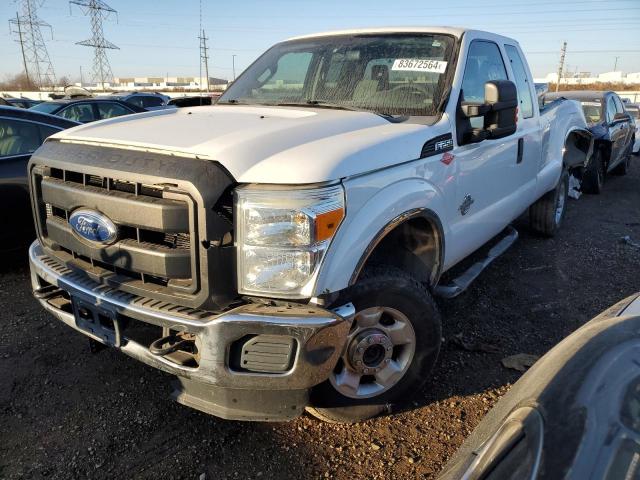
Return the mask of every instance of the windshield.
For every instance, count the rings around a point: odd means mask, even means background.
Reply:
[[[582,107],[588,124],[593,124],[599,122],[601,117],[601,108],[602,108],[600,103],[592,102],[582,102]]]
[[[48,103],[44,102],[46,103],[41,103],[34,106],[29,109],[45,113],[52,113],[52,112],[60,107],[60,104],[56,103]]]
[[[339,108],[364,110],[386,115],[431,116],[437,114],[438,106],[448,85],[446,74],[450,68],[454,45],[454,37],[438,34],[413,34],[409,35],[387,35],[333,36],[291,41],[276,45],[265,53],[238,78],[221,97],[218,103],[315,105]]]

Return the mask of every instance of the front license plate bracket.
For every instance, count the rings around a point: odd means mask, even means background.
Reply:
[[[80,329],[92,335],[104,343],[116,347],[121,347],[121,333],[120,324],[116,312],[112,310],[106,309],[72,296],[71,300],[76,326]]]

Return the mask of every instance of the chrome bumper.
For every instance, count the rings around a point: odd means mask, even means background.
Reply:
[[[34,292],[41,292],[49,288],[85,304],[109,311],[129,322],[137,321],[191,334],[195,337],[198,353],[197,367],[178,364],[170,358],[152,353],[148,346],[128,338],[126,327],[116,345],[122,352],[146,364],[182,378],[185,384],[197,384],[199,389],[208,385],[230,390],[289,391],[304,391],[327,379],[342,352],[354,313],[351,303],[332,311],[308,305],[283,307],[249,304],[217,315],[143,298],[98,284],[82,272],[72,270],[47,255],[37,240],[29,249],[31,275]],[[292,339],[295,350],[289,370],[275,373],[235,370],[230,363],[231,346],[246,336],[273,335]],[[61,296],[56,302],[48,295],[35,295],[42,306],[65,324],[101,343],[109,343],[79,326],[68,304],[65,309],[60,306]],[[200,399],[189,398],[189,393],[182,391],[177,400],[208,412]],[[237,418],[231,413],[228,418]]]

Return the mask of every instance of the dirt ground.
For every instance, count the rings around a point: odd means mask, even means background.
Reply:
[[[515,222],[521,236],[517,243],[491,266],[469,290],[456,299],[442,302],[445,343],[434,377],[415,398],[392,415],[349,426],[324,424],[306,416],[290,423],[271,424],[224,421],[174,403],[168,399],[170,377],[111,349],[91,355],[86,338],[62,325],[39,308],[30,293],[28,268],[22,256],[2,260],[0,275],[0,478],[151,478],[156,479],[287,478],[433,478],[482,417],[521,374],[504,368],[499,360],[515,353],[541,354],[606,307],[640,289],[640,249],[620,242],[625,234],[640,243],[640,159],[635,156],[631,174],[625,177],[609,177],[602,196],[584,196],[578,201],[571,201],[563,230],[554,240],[533,236],[522,221]],[[496,352],[466,351],[460,345],[461,335],[464,343],[485,342]]]

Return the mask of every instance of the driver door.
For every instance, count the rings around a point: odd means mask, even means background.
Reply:
[[[501,231],[517,215],[516,211],[520,208],[519,202],[514,198],[521,185],[522,179],[517,170],[522,166],[517,163],[518,155],[518,142],[515,134],[504,138],[479,142],[456,147],[453,152],[458,171],[457,177],[456,200],[449,207],[449,215],[452,220],[452,233],[449,245],[452,259],[454,263],[464,258]],[[484,40],[473,40],[469,47],[462,84],[463,101],[484,102],[484,84],[491,80],[509,80],[502,52],[496,43]],[[483,128],[484,118],[471,118],[471,125],[475,128]]]

